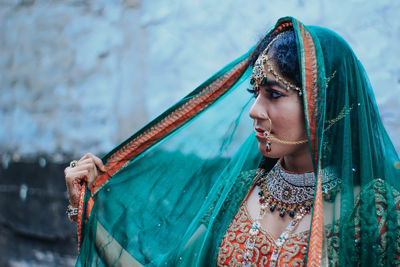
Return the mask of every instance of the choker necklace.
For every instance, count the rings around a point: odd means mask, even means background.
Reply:
[[[311,210],[315,192],[314,185],[315,187],[315,177],[313,172],[298,174],[290,173],[283,169],[281,165],[281,161],[280,159],[270,172],[265,176],[265,170],[262,170],[258,173],[259,177],[256,183],[260,188],[258,194],[260,203],[264,209],[268,208],[272,212],[279,209],[279,215],[283,218],[287,212],[290,217],[294,217],[295,213],[303,207],[307,213]]]
[[[299,223],[311,210],[315,192],[315,177],[313,172],[298,174],[290,173],[281,167],[281,159],[277,163],[267,175],[264,169],[258,169],[256,176],[256,185],[260,187],[259,196],[259,201],[261,206],[257,217],[250,228],[248,237],[245,243],[245,249],[242,255],[243,259],[242,264],[243,267],[250,267],[252,264],[252,259],[254,254],[256,238],[261,228],[261,223],[267,211],[280,210],[279,216],[284,217],[287,211],[292,220],[276,241],[269,262],[264,262],[265,265],[269,264],[270,267],[275,267],[282,248],[284,244],[297,227]],[[340,181],[336,178],[322,184],[322,191],[324,196],[336,190],[340,187]]]

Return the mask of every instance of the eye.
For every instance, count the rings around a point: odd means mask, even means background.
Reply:
[[[283,94],[282,94],[278,91],[271,89],[267,90],[267,92],[269,92],[271,98],[273,99],[277,99],[283,96]]]
[[[248,88],[247,91],[252,94],[253,94],[253,97],[256,98],[257,98],[258,94],[259,94],[259,90],[255,90],[255,89]]]

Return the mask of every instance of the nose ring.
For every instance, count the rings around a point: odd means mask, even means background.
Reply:
[[[260,115],[265,118],[268,119],[269,123],[269,129],[263,132],[263,136],[266,140],[266,152],[270,152],[271,150],[271,138],[270,136],[272,128],[272,122],[270,118],[267,113],[261,113]],[[253,128],[256,132],[254,125],[255,125],[255,121],[253,121]]]

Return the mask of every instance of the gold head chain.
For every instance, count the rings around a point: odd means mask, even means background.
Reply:
[[[288,91],[292,89],[296,90],[301,97],[302,93],[301,89],[285,79],[281,76],[275,71],[271,62],[267,54],[269,49],[273,42],[277,40],[284,32],[282,32],[272,39],[272,40],[267,46],[262,53],[257,59],[254,65],[252,74],[250,78],[250,82],[253,86],[255,90],[259,90],[259,85],[265,85],[267,81],[267,71],[272,74],[277,82],[281,82],[284,86],[284,88]],[[267,68],[264,68],[266,64]]]

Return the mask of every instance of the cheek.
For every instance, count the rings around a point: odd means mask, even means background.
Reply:
[[[288,102],[276,109],[274,113],[274,118],[270,118],[273,120],[273,126],[275,123],[275,129],[277,134],[288,137],[297,138],[305,135],[306,134],[304,118],[304,114],[301,102],[297,101],[293,102]]]

